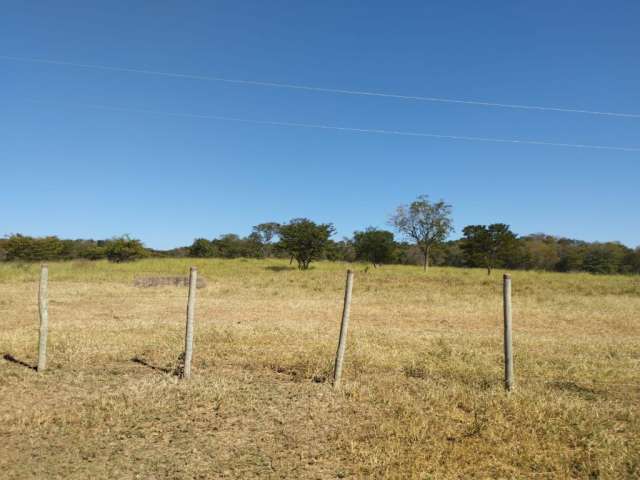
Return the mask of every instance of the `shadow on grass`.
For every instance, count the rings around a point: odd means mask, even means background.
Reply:
[[[548,384],[553,388],[567,392],[578,396],[583,398],[587,400],[594,400],[603,393],[596,389],[581,386],[574,382],[570,381],[553,381]]]
[[[161,372],[167,374],[175,374],[175,373],[172,369],[163,367],[159,367],[151,364],[142,358],[135,356],[130,360],[134,363],[145,366],[153,370]]]
[[[292,266],[266,266],[265,269],[271,271],[275,272],[290,271],[296,270],[298,269]]]
[[[9,362],[19,365],[23,366],[32,370],[37,371],[37,367],[29,364],[23,361],[16,358],[12,355],[7,353],[3,355],[3,359]]]

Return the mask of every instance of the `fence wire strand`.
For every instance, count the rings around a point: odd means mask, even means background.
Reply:
[[[57,293],[54,289],[49,291],[50,307],[54,311],[83,302],[119,300],[123,298],[149,301],[149,303],[138,303],[137,306],[149,306],[159,307],[159,302],[169,299],[183,301],[184,305],[165,306],[162,310],[183,311],[187,301],[187,287],[182,285],[160,285],[160,287],[185,289],[182,295],[151,292],[147,294],[139,292],[152,288],[143,286],[136,287],[135,293],[129,293],[125,290],[111,294],[95,293],[85,290],[74,292]],[[516,383],[536,383],[546,385],[559,385],[567,382],[576,385],[600,385],[618,387],[640,388],[640,383],[612,381],[592,379],[558,378],[528,374],[524,372],[520,375],[516,374]],[[516,361],[524,356],[546,355],[548,359],[550,352],[540,349],[536,342],[546,342],[561,345],[558,337],[545,336],[525,331],[514,330],[515,356]],[[476,331],[454,332],[442,329],[421,329],[421,333],[444,336],[484,338],[501,340],[503,333],[501,322],[497,321],[484,331]],[[38,292],[35,288],[19,292],[28,297],[22,302],[8,304],[0,303],[0,312],[12,312],[18,309],[26,309],[30,315],[37,312],[38,307],[32,299],[37,298]],[[472,358],[481,357],[499,361],[504,357],[501,349],[494,352],[481,351],[465,352],[470,353]],[[629,335],[616,337],[608,336],[609,346],[623,343],[632,345],[640,336]],[[603,339],[598,335],[582,335],[573,337],[574,343],[591,342],[595,339]],[[198,290],[197,295],[198,302],[216,301],[220,300]],[[161,275],[161,272],[142,272],[132,275],[132,280],[147,275]],[[629,354],[623,358],[637,360]],[[111,310],[115,310],[121,305],[116,305]],[[100,309],[106,306],[100,303]]]

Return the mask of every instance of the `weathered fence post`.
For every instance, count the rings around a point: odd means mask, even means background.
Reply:
[[[345,292],[343,311],[338,345],[335,362],[334,373],[334,388],[338,387],[341,379],[344,355],[346,346],[346,342],[349,320],[353,281],[353,272],[348,269]]]
[[[191,372],[191,365],[193,353],[194,316],[195,311],[197,280],[197,271],[196,267],[191,267],[190,272],[187,310],[187,314],[185,338],[184,363],[184,367],[182,376],[187,379],[190,378]]]
[[[508,391],[512,390],[514,383],[513,361],[512,340],[512,323],[511,300],[511,277],[508,273],[503,276],[503,296],[504,318],[504,351],[505,373],[505,389]]]
[[[44,263],[41,267],[40,279],[38,295],[39,317],[40,322],[39,335],[37,371],[42,373],[46,368],[46,355],[48,326],[48,266]]]

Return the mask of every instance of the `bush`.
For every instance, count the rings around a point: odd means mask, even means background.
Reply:
[[[370,227],[362,232],[357,230],[354,234],[354,246],[357,260],[371,262],[374,266],[392,262],[396,245],[394,239],[393,233],[388,231],[380,230]]]
[[[119,263],[137,260],[148,256],[148,253],[140,240],[130,238],[130,237],[126,235],[121,237],[116,237],[106,242],[104,249],[107,259],[112,262]]]
[[[352,262],[356,260],[356,253],[353,244],[350,240],[345,238],[345,239],[338,241],[329,240],[326,246],[324,254],[324,258],[329,261]]]
[[[211,241],[204,238],[199,238],[194,240],[192,244],[189,248],[189,256],[194,257],[203,258],[212,257],[216,254],[216,250]]]
[[[30,237],[17,234],[12,236],[5,242],[6,260],[38,261],[49,260],[53,260],[59,258],[64,249],[64,243],[54,236],[38,238]]]

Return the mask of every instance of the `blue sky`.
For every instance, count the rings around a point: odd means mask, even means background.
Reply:
[[[340,238],[369,225],[383,227],[395,207],[425,193],[453,204],[457,236],[466,224],[505,222],[520,234],[540,232],[594,241],[619,240],[630,246],[640,245],[640,152],[475,142],[263,125],[135,112],[144,110],[449,135],[540,140],[548,142],[640,147],[640,118],[510,109],[294,90],[0,59],[0,234],[56,235],[73,238],[101,238],[128,233],[159,249],[188,244],[196,237],[212,238],[229,231],[247,235],[254,224],[303,216],[335,224]],[[107,2],[41,2],[3,1],[0,19],[0,55],[198,75],[414,95],[640,114],[640,2],[583,1],[425,2],[351,1],[303,2],[293,1]],[[125,111],[89,108],[90,103],[121,108]]]

